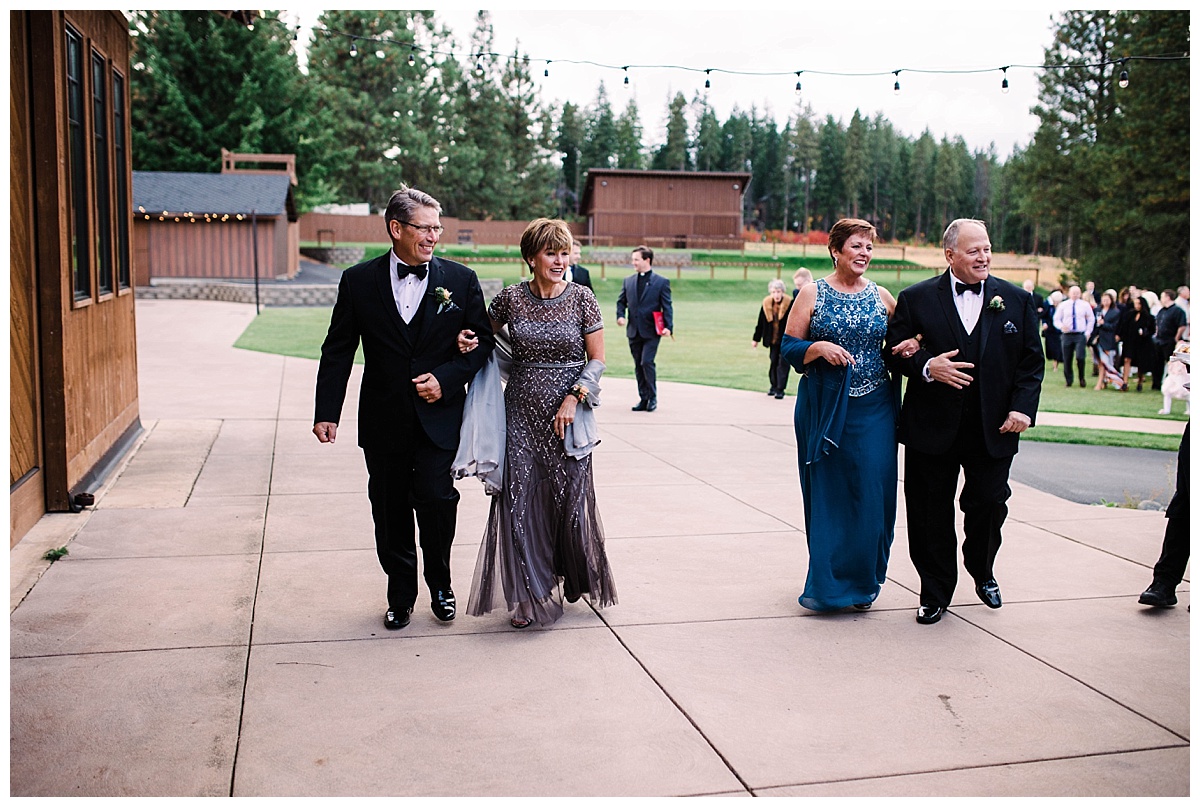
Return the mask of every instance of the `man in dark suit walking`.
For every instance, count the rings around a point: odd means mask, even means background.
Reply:
[[[403,187],[391,196],[384,218],[392,244],[391,252],[351,267],[343,273],[318,369],[314,433],[321,443],[334,443],[355,354],[361,339],[365,361],[358,410],[358,443],[365,455],[378,558],[388,578],[385,627],[396,630],[408,625],[417,594],[416,520],[433,613],[442,622],[454,619],[457,607],[450,580],[450,552],[455,530],[458,498],[450,468],[458,447],[466,384],[485,362],[495,343],[477,275],[464,265],[432,256],[441,234],[440,204],[426,193]],[[474,330],[481,349],[461,354],[456,341],[459,331]]]
[[[652,272],[653,251],[647,246],[637,246],[632,253],[632,263],[637,273],[625,278],[617,303],[617,324],[625,327],[634,363],[640,403],[632,407],[633,411],[654,411],[657,407],[655,359],[661,336],[670,336],[673,326],[673,318],[669,280]],[[661,314],[663,325],[661,332],[657,328],[654,315],[657,311]]]
[[[569,266],[564,278],[569,282],[573,282],[591,289],[590,272],[584,267],[579,264],[582,254],[582,246],[579,241],[573,239],[572,243]]]
[[[937,623],[950,603],[957,580],[957,542],[953,501],[961,467],[966,482],[958,504],[964,514],[963,564],[975,582],[977,596],[991,609],[1003,605],[993,569],[1011,492],[1007,479],[1020,434],[1034,424],[1045,367],[1032,295],[990,274],[991,246],[985,223],[961,218],[948,225],[942,242],[949,268],[942,275],[910,286],[901,292],[887,333],[886,361],[908,377],[900,423],[900,440],[905,446],[905,492],[910,554],[921,580],[919,624]],[[896,355],[891,349],[912,336],[919,340],[921,348]]]

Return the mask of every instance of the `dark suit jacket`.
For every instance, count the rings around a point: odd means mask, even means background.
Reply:
[[[587,288],[592,289],[592,285],[590,279],[590,273],[585,267],[576,264],[570,267],[572,275],[572,281]]]
[[[887,363],[908,377],[900,424],[900,441],[931,454],[942,453],[950,449],[960,425],[965,391],[937,381],[926,382],[921,375],[926,362],[940,354],[965,347],[960,341],[961,326],[950,288],[951,276],[949,270],[941,275],[905,288],[898,296],[895,312],[889,324],[884,356]],[[1014,455],[1018,449],[1019,434],[998,432],[1010,410],[1024,413],[1035,423],[1045,362],[1039,335],[1039,325],[1032,296],[1015,285],[990,275],[983,286],[983,306],[977,326],[982,341],[973,384],[978,384],[984,439],[989,454],[997,458]],[[892,354],[891,347],[917,334],[924,336],[919,351],[907,359]],[[1003,301],[1004,311],[989,309],[990,302],[997,296]]]
[[[316,386],[315,422],[339,422],[355,353],[361,339],[365,361],[358,410],[359,445],[366,450],[397,452],[406,450],[404,436],[409,429],[405,419],[415,417],[433,442],[441,448],[452,450],[458,446],[466,384],[485,363],[495,343],[477,275],[463,264],[434,257],[429,265],[426,294],[412,326],[404,323],[397,308],[390,281],[389,252],[347,269],[342,275],[328,333],[323,345]],[[443,396],[431,404],[418,398],[412,379],[428,371],[438,379]],[[457,346],[457,333],[464,328],[472,330],[480,337],[480,348],[462,355]],[[433,291],[441,286],[450,292],[453,306],[439,314]]]
[[[631,339],[638,337],[645,339],[658,337],[653,318],[653,312],[662,310],[665,328],[674,332],[670,285],[668,279],[650,270],[647,287],[640,299],[637,293],[637,272],[625,278],[617,302],[617,318],[625,317],[628,308],[626,331],[627,337]]]

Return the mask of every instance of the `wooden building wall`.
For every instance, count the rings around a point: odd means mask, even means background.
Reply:
[[[742,202],[744,183],[732,177],[689,176],[684,173],[670,178],[652,174],[644,176],[612,174],[593,181],[588,211],[588,234],[598,238],[610,238],[626,242],[651,239],[664,239],[669,246],[685,247],[694,239],[736,239],[742,236]]]
[[[183,218],[178,222],[134,217],[134,250],[136,285],[149,285],[151,278],[231,278],[252,279],[254,275],[254,225],[248,217],[242,221],[206,222],[201,218],[194,222]],[[298,226],[287,222],[286,217],[257,217],[257,245],[259,277],[269,279],[294,276],[298,266]]]
[[[116,11],[10,11],[11,244],[10,379],[10,543],[15,543],[45,511],[70,510],[73,496],[97,482],[95,475],[139,432],[134,300],[131,278],[123,283],[118,270],[130,253],[120,231],[128,232],[130,214],[117,203],[122,188],[126,202],[131,196],[129,109],[129,40],[126,19]],[[80,36],[83,61],[80,125],[84,145],[78,174],[70,148],[66,58],[68,25]],[[103,78],[104,119],[99,120],[94,107],[93,55]],[[87,290],[76,293],[75,255],[87,262]],[[100,253],[110,254],[111,291],[101,290]],[[125,93],[119,116],[113,108],[113,88],[119,79]],[[123,169],[117,163],[113,144],[122,133],[126,158]],[[106,169],[109,193],[98,195],[100,168]],[[111,234],[107,247],[96,236],[104,230]],[[96,140],[97,126],[104,135],[103,143]]]

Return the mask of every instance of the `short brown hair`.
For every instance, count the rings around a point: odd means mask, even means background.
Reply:
[[[653,250],[647,246],[643,245],[639,245],[631,251],[639,253],[642,258],[646,260],[652,265],[653,263]]]
[[[877,235],[876,230],[873,225],[863,219],[844,218],[835,223],[829,233],[828,247],[831,253],[840,252],[851,235],[865,234],[873,241]]]
[[[565,221],[557,219],[539,218],[530,222],[522,235],[520,245],[522,257],[526,263],[548,248],[559,250],[569,250],[573,240],[568,226]]]

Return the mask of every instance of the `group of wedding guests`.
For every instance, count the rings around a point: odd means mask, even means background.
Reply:
[[[520,241],[531,278],[502,290],[486,308],[477,276],[465,266],[433,255],[442,231],[439,202],[421,191],[401,187],[384,211],[392,251],[344,271],[318,369],[314,433],[323,444],[335,441],[355,352],[361,343],[365,360],[359,397],[358,442],[364,452],[378,558],[388,578],[385,627],[398,630],[409,624],[417,594],[417,530],[432,612],[439,621],[454,620],[458,607],[449,576],[458,498],[453,479],[478,475],[493,500],[475,568],[467,611],[479,616],[504,605],[514,628],[552,624],[563,615],[563,604],[585,597],[599,609],[617,602],[594,491],[591,451],[598,442],[593,409],[598,404],[604,363],[603,317],[591,288],[566,278],[572,267],[572,234],[562,220],[535,219]],[[885,579],[896,513],[897,439],[905,444],[905,490],[911,558],[921,578],[919,623],[937,623],[951,602],[957,575],[954,499],[960,468],[965,475],[963,558],[980,600],[993,609],[1002,605],[993,567],[1007,510],[1008,472],[1021,432],[1033,425],[1044,365],[1033,296],[989,274],[991,249],[985,224],[964,218],[951,223],[943,238],[948,271],[904,290],[895,298],[866,277],[876,230],[866,221],[844,218],[829,233],[833,273],[814,282],[798,273],[790,300],[781,283],[771,285],[754,338],[772,349],[772,394],[779,399],[788,381],[783,362],[801,372],[795,416],[810,563],[800,605],[818,611],[871,607]],[[638,274],[625,284],[622,301],[647,301],[653,283],[652,252],[638,248]],[[658,304],[654,336],[670,333],[669,302]],[[653,388],[639,375],[640,409],[653,399]],[[900,375],[910,380],[902,403],[899,397]]]
[[[1080,387],[1086,387],[1085,367],[1090,356],[1097,391],[1109,386],[1120,391],[1129,392],[1130,377],[1136,376],[1136,391],[1143,391],[1144,375],[1151,375],[1151,389],[1160,391],[1167,364],[1180,343],[1189,340],[1190,291],[1187,286],[1164,290],[1159,294],[1132,285],[1118,292],[1110,288],[1096,296],[1093,282],[1088,281],[1083,289],[1076,285],[1054,291],[1045,299],[1034,293],[1045,342],[1045,353],[1056,371],[1061,361],[1067,388],[1073,386],[1076,368]],[[1025,290],[1033,292],[1033,281],[1026,281]]]

